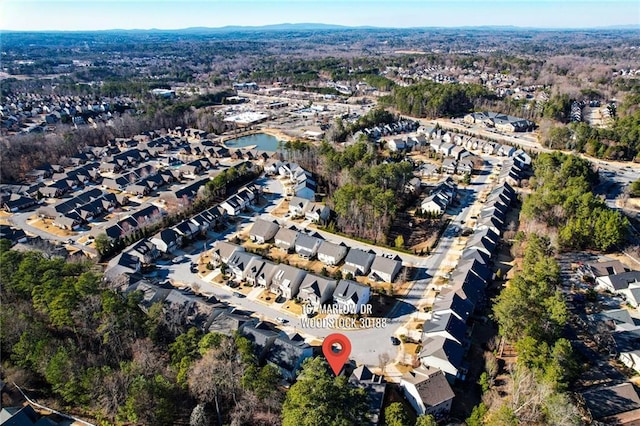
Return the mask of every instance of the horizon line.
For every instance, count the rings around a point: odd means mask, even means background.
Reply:
[[[201,26],[196,26],[176,28],[120,28],[98,29],[31,29],[27,30],[9,29],[0,29],[0,33],[44,33],[57,32],[72,33],[95,32],[132,32],[136,31],[174,32],[200,30],[240,30],[269,29],[275,31],[280,29],[276,27],[297,27],[314,26],[327,27],[323,30],[339,30],[360,29],[383,30],[410,30],[433,29],[503,29],[526,30],[628,30],[640,30],[640,24],[616,24],[601,26],[569,26],[565,27],[543,26],[522,26],[505,24],[469,25],[410,26],[406,27],[361,25],[357,26],[336,24],[329,24],[320,22],[284,23],[257,25],[228,25],[215,27]],[[316,28],[317,31],[324,28]]]

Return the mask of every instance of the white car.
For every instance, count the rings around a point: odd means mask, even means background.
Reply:
[[[284,324],[288,322],[289,321],[282,317],[276,317],[276,319],[280,324]]]

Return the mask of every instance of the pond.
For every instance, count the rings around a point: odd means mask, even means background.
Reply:
[[[235,139],[230,139],[223,144],[230,148],[239,148],[251,146],[255,146],[257,150],[275,152],[278,148],[278,144],[279,140],[274,136],[262,133],[259,133],[242,137]]]

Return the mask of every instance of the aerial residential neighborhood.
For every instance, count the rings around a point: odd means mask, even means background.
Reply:
[[[573,16],[560,2],[520,5],[489,3],[502,26],[478,26],[487,13],[477,5],[443,16],[421,4],[340,4],[329,24],[270,24],[296,18],[297,5],[259,4],[240,12],[225,1],[212,5],[183,2],[180,11],[172,1],[143,16],[131,5],[85,5],[104,20],[85,30],[74,29],[76,1],[57,6],[38,0],[9,3],[3,33],[0,111],[0,425],[173,425],[413,425],[636,424],[640,421],[640,146],[638,135],[638,27],[626,24],[633,11],[625,4],[611,4],[611,27],[575,15],[607,17],[588,4],[576,4]],[[309,2],[305,22],[316,22],[325,12]],[[571,29],[548,26],[551,15],[571,23]],[[125,23],[129,14],[141,23],[130,31]],[[211,15],[229,27],[202,20]],[[42,23],[36,5],[51,19]],[[253,26],[254,14],[269,20]]]

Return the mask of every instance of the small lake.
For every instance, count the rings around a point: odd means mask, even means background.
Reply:
[[[230,148],[240,148],[250,146],[255,146],[257,150],[274,152],[278,150],[278,144],[279,140],[275,137],[264,133],[259,133],[242,137],[235,139],[230,139],[223,144]]]

